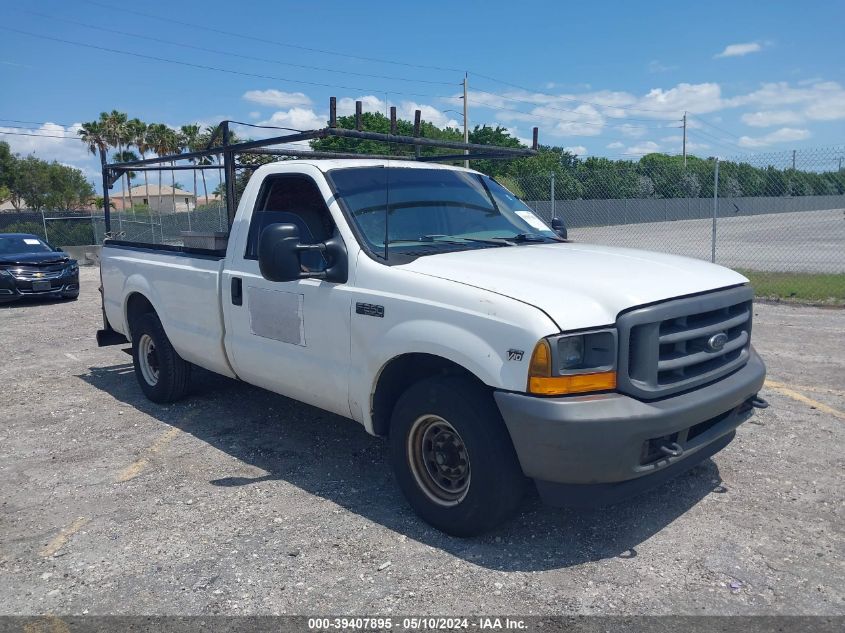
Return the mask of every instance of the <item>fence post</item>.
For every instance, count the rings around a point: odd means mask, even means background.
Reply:
[[[714,185],[712,221],[711,252],[711,262],[715,264],[716,258],[716,244],[717,226],[718,204],[719,169],[719,160],[717,157],[715,160]]]
[[[45,237],[45,242],[49,243],[49,239],[47,231],[46,219],[45,217],[43,208],[41,209],[42,221]]]
[[[550,175],[550,190],[551,210],[551,214],[552,220],[556,215],[555,190],[555,173],[553,170]]]

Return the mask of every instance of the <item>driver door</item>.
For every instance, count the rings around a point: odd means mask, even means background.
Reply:
[[[261,387],[348,417],[350,413],[348,401],[348,376],[350,361],[350,338],[351,293],[347,285],[315,279],[303,279],[286,282],[271,282],[261,275],[257,258],[258,238],[263,228],[274,223],[293,223],[300,229],[301,243],[318,243],[326,240],[337,230],[317,185],[311,177],[300,174],[281,174],[268,176],[257,199],[250,223],[243,257],[234,257],[230,266],[223,274],[223,299],[227,352],[239,378]],[[326,266],[320,253],[310,252],[302,257],[303,269],[317,272]]]

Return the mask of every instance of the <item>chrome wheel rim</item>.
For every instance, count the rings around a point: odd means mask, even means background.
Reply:
[[[471,475],[469,455],[464,442],[457,430],[447,421],[438,415],[426,414],[416,419],[408,435],[407,448],[408,462],[418,486],[432,501],[440,505],[451,506],[461,502],[469,490]]]
[[[160,369],[157,351],[154,341],[148,334],[143,334],[140,338],[138,344],[138,361],[140,369],[145,381],[151,386],[155,386],[159,380],[159,373]]]

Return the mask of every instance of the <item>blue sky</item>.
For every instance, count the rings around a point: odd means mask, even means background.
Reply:
[[[223,118],[309,129],[324,125],[329,95],[338,96],[343,111],[351,111],[354,99],[364,99],[366,108],[381,111],[394,104],[407,119],[418,106],[436,124],[461,125],[459,92],[464,70],[470,74],[470,124],[501,124],[523,139],[539,125],[541,142],[567,147],[583,156],[636,157],[650,151],[681,152],[681,114],[689,112],[688,142],[690,154],[726,156],[840,144],[845,140],[845,78],[843,72],[845,6],[843,2],[603,2],[348,2],[224,2],[216,0],[128,3],[115,0],[0,0],[0,86],[0,133],[16,151],[79,166],[94,178],[96,166],[79,142],[49,136],[73,136],[78,122],[95,119],[102,110],[118,109],[149,122],[210,124]],[[70,41],[112,50],[86,48]]]

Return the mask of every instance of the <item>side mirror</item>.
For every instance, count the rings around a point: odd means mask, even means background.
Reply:
[[[342,239],[336,235],[324,243],[316,244],[301,244],[299,230],[295,224],[277,223],[270,225],[263,229],[259,237],[258,252],[259,267],[263,277],[269,281],[282,282],[308,278],[323,279],[330,282],[345,283],[348,279],[348,254]],[[325,271],[311,272],[302,271],[300,252],[316,250],[323,254],[329,264]]]
[[[60,247],[54,247],[54,251],[57,252],[64,252],[64,250]]]
[[[551,226],[554,232],[560,237],[564,239],[568,239],[568,235],[566,227],[563,221],[559,217],[554,217],[551,222]]]
[[[271,281],[281,282],[299,279],[301,275],[301,268],[299,254],[299,248],[300,239],[298,227],[293,224],[276,223],[270,225],[263,229],[259,237],[258,254],[259,268],[263,277]]]

